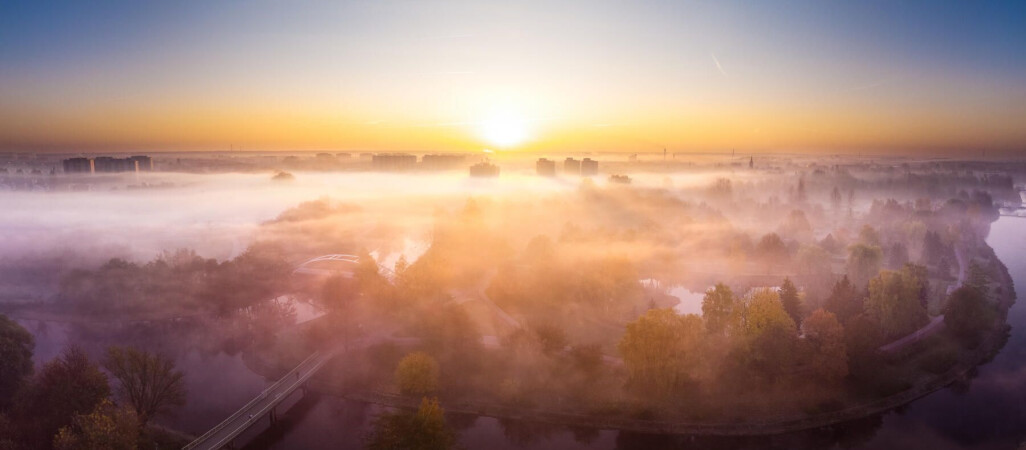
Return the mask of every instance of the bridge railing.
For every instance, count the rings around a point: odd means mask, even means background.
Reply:
[[[192,450],[226,427],[232,422],[237,419],[256,404],[266,398],[267,393],[274,390],[307,364],[319,356],[320,351],[316,351],[274,383],[262,390],[261,393],[245,405],[237,410],[230,416],[214,427],[190,443],[183,447],[183,450]]]

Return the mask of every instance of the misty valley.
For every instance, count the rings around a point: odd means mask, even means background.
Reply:
[[[901,446],[912,429],[949,446],[1014,444],[1024,416],[1024,320],[1013,285],[1026,280],[1026,227],[1022,226],[1025,166],[1022,162],[884,157],[719,155],[687,156],[590,155],[597,174],[583,174],[579,156],[511,155],[456,161],[438,157],[341,160],[325,154],[157,154],[150,170],[107,174],[45,173],[0,173],[0,441],[0,448],[374,448],[800,448]],[[969,403],[995,410],[988,432],[973,434],[947,426]]]

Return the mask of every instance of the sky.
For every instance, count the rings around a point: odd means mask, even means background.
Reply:
[[[619,1],[505,2],[393,1],[118,1],[72,2],[0,0],[0,151],[360,150],[371,151],[545,151],[692,152],[951,153],[1026,153],[1026,2],[948,1]]]

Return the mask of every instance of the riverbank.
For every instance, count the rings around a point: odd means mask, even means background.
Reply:
[[[959,351],[957,361],[949,368],[939,373],[916,380],[911,387],[889,396],[814,415],[798,414],[753,420],[712,422],[704,421],[646,420],[620,415],[601,415],[510,406],[493,403],[441,398],[442,405],[448,412],[572,427],[617,430],[641,433],[716,436],[755,436],[781,434],[830,427],[885,413],[905,405],[953,384],[971,380],[977,367],[987,362],[999,352],[1007,338],[1007,311],[1015,302],[1014,284],[1006,266],[997,257],[992,248],[985,244],[978,248],[977,256],[987,262],[992,269],[989,274],[997,286],[993,291],[1000,315],[975,349]],[[340,381],[321,376],[311,381],[310,387],[316,391],[356,401],[398,408],[417,408],[421,399],[401,396],[393,392],[373,389],[353,390]],[[287,370],[258,355],[252,355],[245,360],[251,369],[266,376],[273,377]]]

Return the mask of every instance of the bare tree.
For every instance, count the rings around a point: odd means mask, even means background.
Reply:
[[[131,404],[138,417],[140,425],[144,427],[155,415],[165,412],[176,406],[185,404],[186,395],[182,372],[175,369],[173,361],[162,355],[153,354],[133,348],[112,346],[108,350],[104,366],[119,383],[119,394]]]

